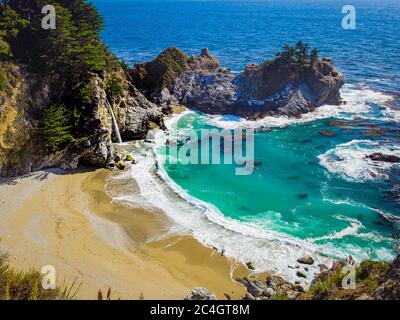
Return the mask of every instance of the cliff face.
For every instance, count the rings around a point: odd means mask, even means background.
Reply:
[[[172,79],[156,91],[146,92],[152,100],[165,107],[176,104],[182,104],[194,109],[211,114],[233,114],[251,118],[255,118],[267,115],[276,115],[299,116],[324,104],[340,105],[341,101],[340,90],[344,83],[344,77],[333,67],[330,59],[324,59],[302,64],[285,62],[281,59],[276,59],[260,65],[248,65],[242,74],[235,75],[226,69],[221,69],[218,60],[209,53],[207,49],[203,49],[199,57],[192,58],[191,62],[186,61]],[[157,64],[162,58],[165,52],[151,62],[135,66],[131,73],[136,74],[141,72],[151,79],[164,76],[145,66]],[[171,59],[176,55],[170,55]]]
[[[6,69],[7,79],[6,89],[0,92],[0,176],[15,176],[50,167],[60,167],[66,169],[74,169],[81,163],[102,167],[106,167],[113,162],[116,154],[112,142],[114,132],[111,114],[105,103],[107,95],[110,100],[124,139],[132,139],[144,137],[150,127],[163,126],[162,117],[155,104],[148,101],[138,90],[131,86],[123,71],[118,70],[111,74],[104,74],[100,76],[96,74],[90,75],[88,92],[90,92],[88,104],[80,110],[81,118],[80,134],[84,137],[76,140],[57,150],[50,150],[44,146],[43,138],[40,132],[43,111],[51,102],[54,96],[64,96],[62,80],[57,76],[45,78],[30,74],[17,65],[11,65]],[[108,92],[110,78],[117,79],[117,85],[122,89],[116,93]]]

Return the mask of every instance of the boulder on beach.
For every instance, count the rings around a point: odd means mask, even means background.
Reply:
[[[194,289],[189,293],[187,294],[184,300],[216,300],[216,298],[215,294],[214,294],[205,288],[201,287],[199,287]]]
[[[305,256],[300,258],[296,261],[299,263],[309,265],[313,265],[314,263],[314,259],[310,256]]]

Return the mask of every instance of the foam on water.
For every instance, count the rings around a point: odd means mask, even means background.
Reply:
[[[329,235],[323,236],[316,238],[311,238],[307,240],[314,242],[324,240],[340,239],[347,236],[351,235],[355,235],[359,230],[363,228],[363,227],[362,223],[358,220],[343,216],[335,216],[336,219],[346,221],[350,223],[350,226],[345,228],[344,229],[337,232],[335,232]]]
[[[244,263],[251,261],[258,272],[267,271],[275,271],[293,281],[298,280],[293,269],[289,269],[289,265],[295,266],[296,259],[304,255],[313,255],[319,261],[327,263],[325,258],[316,254],[318,247],[308,242],[296,239],[284,234],[263,229],[252,223],[241,222],[226,217],[215,207],[190,196],[169,178],[163,169],[158,170],[158,174],[165,184],[159,182],[156,177],[149,174],[152,164],[149,155],[144,159],[138,159],[145,167],[132,171],[133,176],[143,191],[142,195],[149,201],[157,204],[170,218],[190,232],[200,242],[208,246],[216,248],[220,251],[224,251],[224,256],[231,257]],[[315,266],[313,271],[318,272]],[[179,197],[174,196],[169,190]],[[149,188],[153,191],[148,192]]]
[[[378,105],[385,109],[381,111],[384,116],[379,120],[391,122],[400,122],[400,111],[386,105],[395,99],[391,96],[384,93],[372,90],[367,87],[361,87],[353,85],[345,85],[342,89],[341,94],[346,103],[342,105],[338,106],[325,105],[318,108],[315,111],[304,114],[299,118],[283,116],[268,116],[254,121],[231,115],[219,116],[210,116],[207,122],[211,125],[221,128],[228,129],[254,129],[276,127],[284,127],[295,124],[300,124],[333,117],[345,120],[353,120],[355,117],[367,120],[376,120],[374,105]]]
[[[387,179],[389,170],[395,167],[400,167],[399,164],[371,160],[366,156],[377,153],[400,156],[400,146],[394,144],[370,141],[371,140],[353,140],[349,142],[341,144],[323,154],[318,157],[320,161],[320,165],[326,168],[331,173],[336,174],[349,181],[359,181],[363,182],[368,181],[379,181]]]

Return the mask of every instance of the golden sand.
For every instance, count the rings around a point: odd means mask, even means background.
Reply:
[[[56,269],[59,282],[72,283],[75,278],[81,284],[77,299],[96,299],[98,290],[106,291],[112,288],[112,298],[137,299],[142,296],[146,299],[181,299],[192,289],[200,286],[205,287],[216,294],[222,300],[225,292],[237,299],[243,296],[245,289],[233,279],[247,274],[246,269],[235,262],[227,259],[211,248],[205,247],[188,235],[165,237],[172,223],[160,212],[150,210],[131,208],[122,204],[113,202],[105,191],[105,181],[111,173],[104,170],[64,173],[60,171],[40,172],[14,180],[1,180],[0,189],[0,250],[8,252],[10,264],[24,270],[33,267],[40,270],[44,265],[53,265]]]

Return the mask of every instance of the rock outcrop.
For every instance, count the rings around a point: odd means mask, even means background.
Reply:
[[[399,156],[383,154],[381,153],[374,153],[365,157],[369,158],[373,161],[385,162],[390,163],[400,163],[400,158]]]
[[[265,281],[243,278],[236,280],[244,285],[247,291],[243,299],[246,300],[396,300],[400,299],[400,254],[392,263],[368,261],[361,262],[359,266],[355,266],[352,258],[345,261],[335,261],[330,268],[321,265],[321,273],[317,274],[310,287],[306,290],[298,284],[293,284],[288,282],[280,276],[274,275],[267,276]],[[348,269],[343,268],[350,266],[355,267],[355,280],[354,287],[344,288],[342,281],[349,273]]]
[[[340,89],[344,83],[344,78],[332,65],[332,60],[326,58],[310,63],[299,64],[286,62],[278,58],[259,65],[251,64],[246,66],[245,70],[237,76],[226,69],[221,69],[218,60],[209,53],[207,49],[202,49],[201,54],[197,57],[188,58],[183,52],[175,48],[169,48],[153,61],[135,66],[131,71],[135,85],[143,89],[148,98],[166,108],[172,105],[180,104],[210,114],[232,114],[252,118],[256,118],[268,115],[276,115],[299,116],[324,104],[338,105],[342,103]],[[154,90],[148,90],[153,86]]]
[[[162,115],[155,104],[149,101],[135,88],[131,85],[122,69],[118,69],[109,74],[105,72],[101,75],[95,74],[90,74],[87,105],[80,107],[80,133],[83,138],[79,138],[56,150],[50,150],[44,146],[44,141],[39,129],[41,125],[43,110],[54,101],[54,97],[62,97],[68,95],[64,90],[62,81],[58,76],[42,77],[27,72],[23,66],[10,65],[6,71],[7,77],[7,84],[5,90],[0,91],[0,176],[15,176],[50,167],[60,167],[64,169],[74,169],[81,163],[98,167],[106,167],[113,161],[116,155],[113,145],[112,137],[114,132],[110,110],[106,105],[106,96],[110,100],[124,139],[129,140],[144,138],[148,130],[156,126],[163,127]],[[108,93],[108,83],[111,77],[116,78],[122,90],[116,94]]]
[[[216,300],[216,296],[211,292],[204,288],[200,287],[194,289],[189,293],[187,294],[184,300]]]
[[[304,292],[303,287],[297,284],[292,284],[288,282],[281,277],[276,275],[267,276],[266,281],[252,280],[246,278],[238,279],[236,280],[244,285],[247,290],[247,292],[243,298],[245,300],[259,300],[284,299],[294,299]]]

